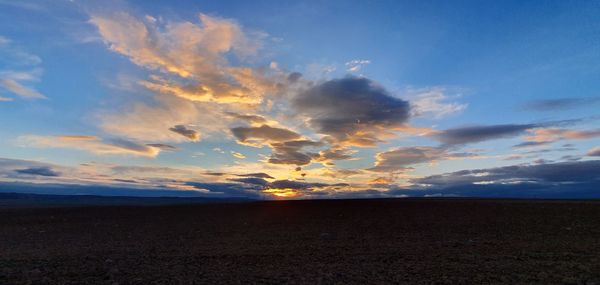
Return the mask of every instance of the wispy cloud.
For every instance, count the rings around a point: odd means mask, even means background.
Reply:
[[[569,98],[543,99],[531,101],[525,104],[524,106],[526,109],[538,111],[557,111],[566,110],[586,106],[600,102],[600,97],[587,97],[589,98],[576,97],[574,98],[573,97]]]
[[[436,147],[417,146],[413,147],[403,147],[383,152],[377,153],[375,159],[375,166],[368,170],[379,172],[393,172],[404,171],[412,168],[412,166],[424,163],[434,163],[441,160],[462,159],[473,159],[481,157],[475,153],[464,153],[453,152],[447,148],[443,147]]]
[[[19,142],[25,146],[43,148],[62,148],[82,150],[101,155],[130,155],[150,157],[155,157],[160,153],[161,148],[120,139],[104,140],[94,136],[82,136],[78,135],[74,136],[45,136],[29,135],[19,137]]]
[[[236,158],[241,159],[245,159],[246,157],[245,155],[239,152],[231,151],[232,156],[234,156]]]
[[[471,143],[475,143],[494,139],[515,137],[530,129],[538,127],[536,124],[505,124],[501,125],[487,125],[453,128],[430,134],[432,137],[447,145],[457,145]]]
[[[0,86],[1,86],[8,91],[19,96],[27,98],[41,99],[45,99],[46,97],[33,88],[25,86],[13,79],[7,78],[0,80]]]
[[[535,146],[549,144],[557,141],[564,140],[582,140],[595,138],[600,137],[600,129],[586,130],[576,130],[560,128],[541,128],[528,131],[532,134],[525,137],[526,142],[519,145],[522,146]]]
[[[356,59],[345,63],[348,72],[359,72],[362,68],[362,67],[371,63],[371,61],[370,60],[366,60]]]
[[[31,99],[45,99],[46,97],[34,88],[24,82],[32,82],[39,81],[42,71],[39,66],[42,61],[38,56],[31,54],[16,46],[10,39],[0,36],[0,62],[4,67],[0,72],[0,88],[12,94]],[[12,101],[12,98],[1,97],[0,101]]]
[[[459,113],[463,111],[467,108],[467,104],[447,101],[451,98],[445,94],[445,89],[437,87],[435,88],[412,90],[409,92],[409,96],[412,100],[410,101],[411,107],[411,112],[413,117],[418,117],[439,119],[448,115]]]

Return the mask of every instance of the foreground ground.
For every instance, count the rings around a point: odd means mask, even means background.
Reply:
[[[271,283],[415,283],[466,284],[483,283],[600,284],[600,202],[563,201],[475,200],[398,200],[285,201],[177,206],[49,208],[43,209],[0,209],[0,284],[71,284],[94,283],[110,284]]]

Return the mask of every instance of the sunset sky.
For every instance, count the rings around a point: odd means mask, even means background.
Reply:
[[[246,197],[259,199],[442,196],[522,197],[600,197],[600,6],[596,1],[134,1],[0,1],[0,192],[152,196]]]

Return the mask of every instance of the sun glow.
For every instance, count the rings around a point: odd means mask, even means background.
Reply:
[[[296,190],[289,188],[277,189],[273,188],[275,189],[270,189],[263,191],[266,193],[268,193],[278,198],[290,198],[298,196],[298,194],[296,191]]]

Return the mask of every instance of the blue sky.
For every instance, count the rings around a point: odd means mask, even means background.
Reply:
[[[428,194],[489,196],[485,187],[513,187],[545,189],[548,196],[578,197],[578,193],[571,185],[597,183],[600,175],[564,177],[557,182],[540,173],[549,169],[588,170],[600,154],[599,95],[600,55],[598,4],[592,2],[452,1],[312,1],[297,3],[272,1],[0,1],[0,122],[0,182],[13,192],[15,182],[45,190],[44,185],[65,185],[75,193],[108,187],[107,196],[134,188],[142,195],[242,196],[267,198],[362,197],[422,196]],[[444,185],[426,182],[440,175],[453,178]],[[508,165],[523,171],[494,175]],[[459,192],[477,185],[476,192]]]

